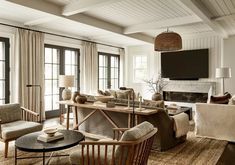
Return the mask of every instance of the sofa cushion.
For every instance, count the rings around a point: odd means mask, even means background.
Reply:
[[[129,90],[117,90],[116,93],[117,99],[128,99],[128,96],[130,92]]]
[[[1,125],[2,132],[1,133],[1,138],[5,139],[3,140],[15,139],[23,135],[34,132],[43,130],[42,129],[42,124],[34,122],[30,122],[21,120],[17,121],[15,121],[10,123],[6,123]]]
[[[225,95],[219,96],[211,96],[210,101],[210,103],[219,104],[228,104],[229,102],[230,97],[231,99],[231,94],[227,93]]]
[[[144,105],[152,107],[157,107],[164,108],[164,100],[155,101],[151,100],[145,100],[144,98],[143,102],[144,100]]]
[[[11,122],[19,120],[21,120],[21,115],[22,111],[20,107],[20,104],[3,104],[5,105],[0,105],[0,117],[2,125],[4,123],[6,123]]]

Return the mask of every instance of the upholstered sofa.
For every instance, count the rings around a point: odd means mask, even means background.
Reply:
[[[215,104],[200,103],[196,103],[195,122],[196,129],[195,132],[197,136],[201,136],[215,139],[224,140],[235,142],[235,105]]]

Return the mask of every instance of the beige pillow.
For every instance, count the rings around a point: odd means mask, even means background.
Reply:
[[[128,99],[128,97],[129,91],[127,90],[117,90],[116,93],[117,98],[120,99]]]
[[[235,105],[235,95],[233,95],[233,96],[229,101],[229,105]]]
[[[153,107],[157,107],[164,108],[164,100],[155,101],[151,100],[145,100],[144,98],[144,105]]]

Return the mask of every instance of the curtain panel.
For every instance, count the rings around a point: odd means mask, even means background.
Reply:
[[[22,106],[34,111],[40,114],[40,119],[43,120],[45,119],[44,102],[44,46],[44,34],[39,32],[30,31],[28,30],[18,29],[18,47],[19,69],[19,101]],[[34,85],[30,87],[26,87],[26,85]]]
[[[82,44],[81,63],[81,86],[81,92],[88,94],[93,94],[97,92],[98,86],[98,55],[97,46],[95,43],[89,42],[85,42],[85,40]]]

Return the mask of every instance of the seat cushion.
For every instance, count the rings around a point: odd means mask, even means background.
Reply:
[[[100,147],[100,157],[101,165],[105,164],[111,164],[112,150],[113,150],[112,146],[109,146],[107,149],[107,161],[106,163],[104,162],[105,156],[105,146],[103,145],[101,146]],[[77,150],[71,154],[70,155],[70,161],[72,165],[82,165],[82,153],[81,146],[79,146]],[[92,148],[93,147],[89,146],[89,164],[99,164],[96,162],[97,163],[92,162]],[[94,147],[94,158],[97,162],[98,158],[98,147],[96,144]],[[87,147],[85,147],[84,150],[84,159],[85,163],[83,164],[88,164],[87,161]],[[101,140],[104,141],[110,141],[108,140]]]
[[[137,140],[142,137],[144,136],[154,129],[154,127],[151,123],[144,121],[146,122],[143,122],[140,124],[126,131],[125,131],[120,140],[121,141],[133,141]]]
[[[2,139],[7,140],[15,139],[23,135],[34,132],[43,130],[42,129],[42,124],[34,122],[31,122],[19,120],[14,122],[2,124],[1,127],[2,131],[1,136]]]
[[[21,115],[22,111],[20,107],[20,104],[3,104],[5,105],[0,105],[0,116],[1,122],[2,124],[11,122],[19,120],[21,120]]]

